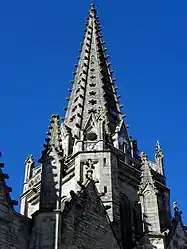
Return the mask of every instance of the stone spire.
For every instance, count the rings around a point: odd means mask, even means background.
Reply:
[[[89,12],[89,16],[87,19],[84,40],[81,44],[80,57],[78,57],[78,62],[76,66],[77,70],[73,74],[76,76],[72,82],[74,87],[70,89],[71,95],[67,100],[69,101],[68,107],[65,108],[66,112],[64,124],[72,129],[72,135],[79,138],[80,136],[80,131],[83,130],[89,118],[92,113],[96,118],[102,117],[108,134],[114,134],[117,125],[124,119],[120,109],[121,107],[118,101],[119,97],[116,92],[117,88],[113,85],[115,80],[112,76],[113,72],[110,68],[111,63],[107,60],[109,56],[104,52],[108,49],[104,47],[105,42],[102,39],[101,29],[99,19],[97,16],[97,11],[92,3]]]
[[[162,175],[164,175],[164,165],[163,161],[164,155],[159,141],[157,141],[156,146],[155,159],[157,166],[158,164],[159,169],[159,173]]]

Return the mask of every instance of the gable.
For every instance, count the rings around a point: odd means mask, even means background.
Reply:
[[[66,206],[66,208],[63,219],[62,229],[62,233],[61,248],[70,248],[95,249],[95,248],[99,249],[103,248],[108,249],[118,249],[120,248],[114,235],[105,210],[103,205],[96,191],[97,191],[94,184],[91,181],[79,196],[74,196],[72,201],[73,203],[69,202],[69,207]]]
[[[187,236],[184,230],[184,228],[181,222],[179,220],[175,225],[175,227],[173,233],[172,232],[171,237],[167,248],[170,249],[176,249],[180,248],[185,249],[187,248]]]

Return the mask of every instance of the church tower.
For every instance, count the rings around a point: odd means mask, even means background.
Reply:
[[[139,154],[137,143],[128,133],[127,126],[124,119],[125,115],[122,111],[122,106],[119,101],[120,97],[117,93],[117,88],[105,46],[99,20],[96,9],[92,3],[86,25],[84,39],[74,74],[72,82],[64,119],[57,114],[52,115],[50,124],[39,165],[35,164],[33,156],[29,155],[25,162],[25,174],[23,192],[21,199],[21,214],[31,219],[32,223],[29,249],[36,249],[53,248],[58,249],[65,248],[69,249],[84,248],[96,249],[107,248],[123,248],[127,249],[138,248],[166,248],[166,240],[165,233],[171,226],[171,215],[169,206],[170,192],[166,185],[166,179],[164,173],[163,153],[159,141],[156,145],[155,162],[150,161],[144,153]]]

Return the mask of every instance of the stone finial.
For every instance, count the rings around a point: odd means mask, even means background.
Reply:
[[[141,155],[141,159],[142,163],[143,163],[148,160],[147,156],[142,150],[140,157]]]
[[[34,165],[35,164],[33,155],[31,154],[29,154],[26,159],[25,161],[25,165],[26,164]]]
[[[90,8],[90,10],[95,10],[95,6],[94,3],[91,3]]]
[[[95,8],[95,6],[93,2],[90,6],[90,13],[91,17],[92,15],[95,16],[97,12]],[[95,15],[93,15],[93,14],[94,14]]]
[[[173,202],[174,217],[176,220],[180,220],[181,222],[182,218],[182,211],[179,211],[179,208],[177,202]]]
[[[94,168],[94,164],[90,158],[85,164],[86,166],[86,178],[89,180],[93,180],[93,171],[95,167]]]
[[[163,158],[164,156],[161,146],[159,140],[157,140],[156,145],[156,151],[155,156],[156,160],[158,158]]]

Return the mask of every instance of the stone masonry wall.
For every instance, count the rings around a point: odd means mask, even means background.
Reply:
[[[29,237],[29,223],[28,219],[20,215],[13,212],[5,205],[0,204],[0,248],[3,249],[28,249]]]
[[[65,206],[69,211],[65,210],[65,213],[63,218],[62,231],[61,244],[60,249],[79,249],[77,248],[86,249],[119,249],[120,247],[117,242],[107,218],[106,213],[102,204],[101,203],[99,198],[96,193],[93,183],[90,183],[80,196],[74,196],[72,201],[74,202],[73,204],[69,203],[70,207]]]

